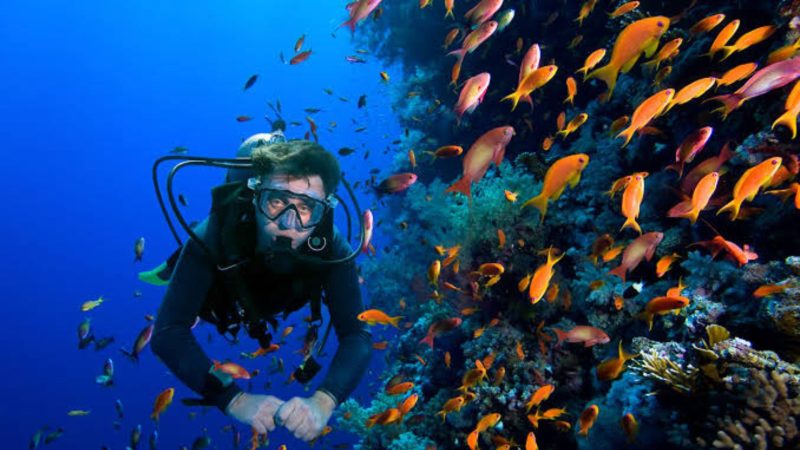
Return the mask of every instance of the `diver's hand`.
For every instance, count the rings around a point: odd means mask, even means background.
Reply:
[[[325,393],[318,391],[310,398],[294,397],[283,404],[277,411],[277,419],[278,423],[286,427],[289,431],[293,432],[295,437],[304,441],[308,442],[319,436],[329,420],[335,407],[335,401],[332,397]]]
[[[254,428],[260,434],[264,434],[269,431],[273,431],[275,427],[274,418],[276,412],[285,401],[270,395],[255,395],[244,392],[237,397],[233,399],[226,409],[226,413],[243,423],[247,424]]]

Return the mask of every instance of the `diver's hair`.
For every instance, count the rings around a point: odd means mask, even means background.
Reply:
[[[336,192],[341,176],[341,171],[337,158],[331,153],[318,144],[305,140],[292,140],[286,142],[276,143],[257,147],[253,149],[252,158],[256,173],[262,176],[269,176],[276,173],[285,174],[291,177],[305,177],[313,175],[319,175],[323,183],[326,195]]]

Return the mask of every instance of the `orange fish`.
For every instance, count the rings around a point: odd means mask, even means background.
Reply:
[[[157,397],[154,404],[153,410],[151,414],[151,419],[158,421],[161,415],[172,402],[174,395],[174,388],[170,387],[160,393]]]
[[[385,425],[397,422],[401,420],[403,415],[399,409],[395,408],[390,408],[382,412],[375,414],[367,419],[366,423],[366,427],[370,428],[376,424]]]
[[[720,102],[724,105],[713,112],[721,112],[724,118],[739,107],[748,100],[765,94],[795,81],[800,75],[800,56],[790,59],[778,62],[765,67],[759,70],[749,78],[747,82],[733,93],[714,97],[705,101],[716,101]]]
[[[627,128],[619,133],[616,137],[624,137],[625,141],[621,147],[625,147],[630,141],[636,131],[646,126],[653,119],[662,113],[673,98],[675,92],[674,89],[665,89],[654,94],[643,101],[635,110],[632,116],[630,124]]]
[[[369,309],[358,314],[357,319],[370,325],[381,324],[386,325],[390,324],[396,328],[399,328],[398,324],[402,316],[398,316],[390,317],[384,312],[378,309]]]
[[[537,406],[549,398],[552,393],[554,392],[555,388],[552,384],[547,384],[537,389],[532,395],[530,399],[526,404],[526,412],[528,412],[535,406]]]
[[[497,229],[498,243],[498,248],[503,248],[506,242],[506,238],[505,234],[502,229]]]
[[[465,393],[469,388],[474,387],[478,383],[487,377],[487,370],[483,363],[479,360],[475,360],[476,369],[471,369],[464,374],[462,378],[462,385],[457,389]]]
[[[501,418],[501,414],[497,413],[489,413],[481,418],[476,425],[475,430],[479,433],[483,432],[488,429],[494,427],[498,423]]]
[[[516,202],[517,200],[517,193],[506,190],[504,190],[504,195],[506,200],[512,203]]]
[[[636,9],[640,5],[640,1],[630,1],[623,4],[613,11],[614,12],[609,13],[609,18],[614,19],[626,14]]]
[[[627,413],[622,417],[620,421],[620,425],[626,435],[628,443],[633,443],[637,437],[639,429],[639,425],[633,414]]]
[[[711,172],[703,177],[697,184],[690,200],[686,202],[682,202],[671,209],[668,213],[668,217],[680,217],[689,219],[692,224],[696,222],[701,211],[706,208],[711,197],[715,192],[719,178],[718,172]]]
[[[560,131],[564,129],[566,124],[566,113],[567,112],[563,111],[557,116],[556,123],[558,131]]]
[[[716,215],[726,211],[731,211],[731,220],[736,220],[739,214],[740,207],[745,200],[752,201],[762,187],[768,185],[770,181],[781,165],[782,161],[782,157],[774,157],[766,160],[761,163],[746,170],[734,187],[733,192],[733,199],[719,210]]]
[[[736,19],[727,24],[718,34],[712,43],[707,54],[712,61],[715,55],[715,54],[723,48],[737,31],[740,24],[740,20]]]
[[[410,164],[411,164],[412,170],[415,168],[416,164],[416,158],[413,149],[410,149],[408,152],[408,156]]]
[[[626,73],[631,70],[634,65],[643,53],[648,57],[652,56],[658,46],[660,38],[668,29],[670,25],[670,19],[663,16],[656,16],[643,19],[634,22],[624,28],[617,37],[612,52],[611,61],[606,65],[590,73],[585,79],[598,78],[605,82],[608,88],[607,98],[611,98],[619,72]]]
[[[720,51],[723,55],[720,61],[723,61],[736,52],[742,51],[767,39],[778,29],[772,25],[768,25],[757,28],[746,33],[739,37],[735,43],[731,46],[724,46],[720,48]]]
[[[596,5],[597,0],[586,0],[582,5],[579,11],[579,14],[575,21],[579,22],[579,27],[581,26],[584,19],[592,12]]]
[[[414,387],[414,382],[400,382],[402,383],[397,383],[387,387],[384,392],[389,395],[397,395],[406,393]]]
[[[777,195],[781,197],[782,201],[785,201],[792,196],[794,196],[794,205],[796,209],[800,209],[800,184],[795,182],[790,185],[787,189],[766,191],[765,194]]]
[[[593,404],[584,410],[579,417],[579,421],[580,429],[578,435],[586,437],[589,431],[594,424],[599,414],[599,407]]]
[[[518,76],[518,85],[521,85],[527,76],[539,68],[541,54],[539,44],[533,43],[524,56],[522,61],[520,64],[520,68]],[[525,95],[519,99],[532,105],[532,101],[529,95]]]
[[[654,315],[658,314],[661,315],[671,312],[677,312],[689,304],[689,299],[686,297],[678,295],[679,296],[662,296],[653,298],[646,304],[645,309],[640,315],[639,317],[648,323],[648,329],[651,330]]]
[[[761,285],[754,291],[752,295],[757,298],[762,298],[770,296],[775,294],[784,292],[784,291],[792,286],[788,284],[780,285]]]
[[[453,11],[454,5],[454,1],[456,0],[445,0],[445,4],[446,12],[444,18],[450,17],[451,19],[455,20],[454,17]]]
[[[453,29],[449,31],[445,37],[443,45],[443,48],[446,49],[453,43],[458,36],[460,34],[461,30],[460,28],[453,28]]]
[[[442,416],[442,421],[444,422],[448,413],[460,411],[464,404],[465,400],[464,396],[458,396],[447,400],[440,411],[435,414]]]
[[[567,139],[568,135],[574,132],[588,120],[588,113],[580,113],[571,120],[570,121],[563,130],[558,131],[556,134],[560,136],[564,139]]]
[[[434,161],[438,158],[447,158],[461,155],[463,152],[463,147],[456,145],[445,145],[432,152],[428,151],[424,152],[431,155],[432,155]]]
[[[724,21],[725,17],[725,14],[715,14],[702,19],[689,28],[689,32],[693,35],[697,35],[703,33],[708,32],[712,30]]]
[[[305,36],[303,33],[297,40],[295,44],[294,49],[295,53],[299,52],[303,45],[305,37]]]
[[[388,346],[388,341],[384,340],[385,341],[375,342],[371,345],[374,349],[381,350],[385,350]]]
[[[398,405],[397,409],[404,415],[408,413],[416,404],[418,400],[418,394],[413,394],[408,397],[401,403]]]
[[[620,245],[615,247],[610,248],[602,254],[602,258],[603,262],[609,262],[617,258],[623,251],[627,247],[624,245]]]
[[[229,375],[235,379],[250,379],[251,375],[246,369],[239,365],[235,363],[231,362],[221,363],[217,360],[213,360],[213,369],[216,371],[220,371]]]
[[[794,139],[797,134],[797,116],[800,111],[800,80],[794,84],[794,85],[785,102],[785,113],[773,122],[772,129],[779,125],[783,125],[790,130],[792,135],[791,138]]]
[[[621,130],[628,121],[629,121],[630,117],[625,115],[616,119],[610,124],[609,129],[609,135],[612,136]]]
[[[614,238],[610,234],[606,233],[596,238],[592,245],[591,249],[591,253],[589,257],[594,262],[592,263],[596,265],[599,257],[614,245]]]
[[[624,369],[625,363],[629,360],[637,356],[637,354],[630,354],[624,351],[621,338],[618,347],[618,356],[606,360],[600,363],[597,367],[597,378],[602,381],[610,381],[618,378]]]
[[[679,48],[683,42],[682,38],[677,38],[666,43],[652,59],[642,65],[646,67],[655,66],[655,70],[659,68],[661,62],[674,58],[679,52]]]
[[[688,194],[693,191],[700,179],[701,179],[709,173],[716,171],[719,172],[722,168],[723,164],[729,160],[733,155],[730,149],[730,144],[726,143],[717,156],[711,157],[701,162],[690,171],[681,183],[681,191]]]
[[[549,65],[538,68],[526,76],[518,85],[514,92],[502,98],[501,101],[510,100],[512,101],[512,112],[516,109],[519,101],[524,97],[529,97],[533,91],[542,87],[550,81],[555,75],[557,73],[558,67],[554,65]]]
[[[582,67],[575,72],[578,73],[582,73],[584,81],[586,80],[587,72],[595,67],[604,57],[606,53],[606,49],[601,48],[594,51],[590,54],[586,58]]]
[[[635,218],[638,218],[645,188],[644,177],[640,174],[634,174],[626,187],[622,196],[621,211],[626,220],[620,229],[621,231],[629,227],[634,228],[641,236],[642,230]]]
[[[585,347],[590,347],[597,344],[604,344],[609,342],[610,338],[603,330],[589,326],[576,326],[566,332],[558,328],[552,328],[557,337],[557,345],[560,345],[564,341],[572,343],[583,343]]]
[[[462,177],[447,189],[445,192],[461,192],[471,200],[471,184],[482,179],[492,161],[498,167],[502,161],[506,147],[515,133],[514,128],[509,126],[501,126],[488,131],[476,140],[467,152],[463,160],[463,166]]]
[[[350,15],[349,19],[340,25],[340,27],[346,25],[351,29],[351,33],[355,33],[355,28],[357,23],[367,18],[380,4],[382,0],[356,0],[356,1],[347,5],[347,9]]]
[[[746,243],[743,248],[732,242],[724,239],[721,235],[717,235],[712,239],[708,241],[703,241],[691,244],[688,246],[703,246],[709,249],[712,254],[712,258],[717,256],[722,251],[726,252],[728,258],[739,264],[740,267],[752,260],[756,260],[759,256],[752,251]]]
[[[447,318],[439,320],[430,325],[426,337],[420,340],[419,343],[423,343],[428,345],[432,350],[434,347],[434,339],[440,334],[451,330],[461,325],[462,319],[458,317],[454,317],[452,318]]]
[[[626,247],[624,251],[621,264],[616,268],[608,272],[619,277],[625,282],[627,272],[633,271],[643,259],[650,261],[655,252],[656,247],[663,239],[664,235],[660,232],[650,232],[642,235],[637,238]]]
[[[589,162],[589,156],[581,153],[567,156],[555,161],[548,169],[545,176],[541,192],[536,196],[530,199],[523,204],[521,208],[523,209],[529,206],[534,206],[540,211],[540,222],[542,222],[547,212],[548,202],[552,200],[556,200],[560,197],[567,185],[573,188],[577,185],[580,180],[581,174]]]
[[[308,50],[295,55],[290,61],[290,65],[295,65],[301,63],[305,61],[309,58],[312,53],[312,50]]]
[[[668,105],[663,114],[665,114],[675,106],[684,104],[705,94],[717,81],[717,79],[713,77],[706,77],[694,81],[685,86],[678,91]]]
[[[438,287],[438,279],[440,274],[441,268],[441,263],[438,259],[433,261],[429,267],[427,272],[427,276],[429,281],[434,287],[434,288]]]
[[[478,28],[466,35],[462,43],[462,47],[447,54],[457,56],[457,60],[451,71],[451,85],[455,85],[458,80],[465,56],[475,51],[478,47],[492,36],[498,27],[497,21],[490,21],[481,24]]]
[[[656,266],[656,273],[658,278],[662,278],[670,269],[672,265],[680,256],[676,253],[671,253],[673,254],[663,256],[657,261]]]
[[[547,261],[536,269],[530,283],[529,291],[528,295],[532,305],[538,303],[544,295],[547,290],[553,275],[553,266],[562,259],[566,254],[562,252],[558,257],[554,257],[554,252],[551,247],[547,252]]]
[[[572,77],[568,77],[566,80],[567,93],[567,97],[563,103],[567,103],[568,102],[572,105],[574,105],[574,98],[577,92],[577,85],[575,79]]]
[[[766,63],[767,65],[787,59],[794,57],[800,49],[800,38],[794,42],[785,46],[780,48],[773,51],[768,55]]]
[[[722,75],[722,77],[717,80],[717,87],[728,86],[746,78],[755,72],[758,67],[758,63],[746,63],[737,66],[729,70]]]

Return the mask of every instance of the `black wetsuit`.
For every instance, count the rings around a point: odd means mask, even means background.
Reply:
[[[151,344],[152,350],[184,384],[224,411],[231,399],[243,390],[234,382],[223,389],[209,389],[209,370],[212,366],[212,362],[201,348],[190,329],[218,275],[216,265],[194,240],[190,240],[184,246],[173,272],[166,294],[156,319]],[[327,374],[318,389],[331,394],[338,404],[348,397],[358,384],[367,368],[372,352],[372,338],[365,324],[357,319],[357,315],[364,309],[359,289],[355,263],[351,261],[333,266],[323,277],[324,296],[339,343]],[[349,251],[349,244],[337,234],[333,249],[336,257],[344,257]],[[269,296],[271,292],[261,292],[256,294]]]

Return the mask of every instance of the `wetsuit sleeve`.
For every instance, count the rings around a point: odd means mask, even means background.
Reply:
[[[324,285],[326,302],[339,344],[326,376],[318,389],[331,394],[338,405],[349,396],[356,387],[366,371],[372,355],[372,335],[367,329],[365,323],[358,320],[356,316],[364,310],[359,287],[355,262],[350,262],[336,265],[330,272]],[[335,241],[337,257],[343,257],[351,251],[346,241],[337,234]]]
[[[191,329],[213,282],[216,268],[210,259],[197,242],[190,238],[184,246],[179,257],[164,298],[156,318],[151,343],[151,347],[154,353],[172,372],[181,381],[188,387],[202,396],[208,403],[216,406],[224,411],[231,399],[241,392],[241,388],[230,380],[222,380],[209,372],[214,365],[199,345]]]

